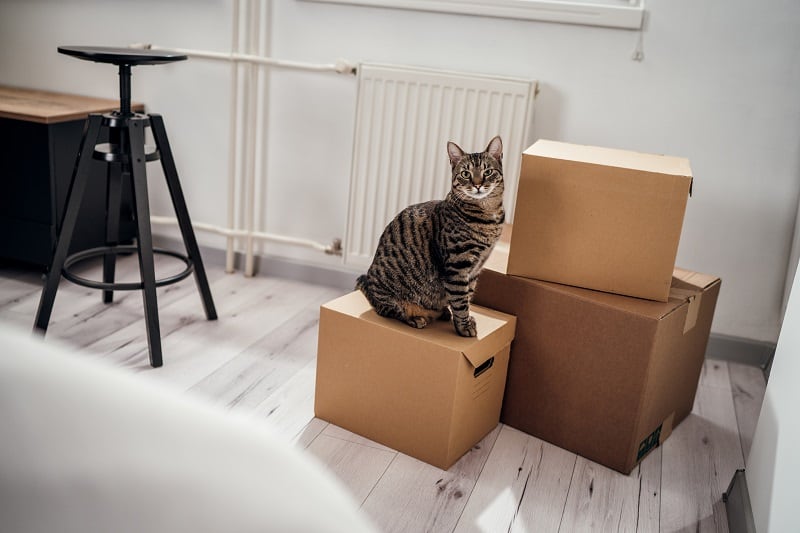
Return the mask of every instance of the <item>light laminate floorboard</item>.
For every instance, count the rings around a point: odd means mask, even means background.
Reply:
[[[403,454],[398,454],[385,473],[378,481],[362,507],[383,531],[392,532],[417,531],[452,531],[455,527],[489,455],[500,430],[499,426],[468,452],[448,470],[444,471]]]
[[[526,532],[530,531],[555,532],[559,529],[577,457],[573,454],[508,426],[501,426],[501,430],[490,455],[455,530],[459,532]]]
[[[760,369],[719,361],[705,362],[692,414],[627,477],[501,423],[447,472],[313,417],[319,305],[344,292],[327,287],[261,275],[254,278],[224,273],[219,265],[206,266],[220,319],[207,322],[194,282],[189,280],[157,290],[165,367],[152,370],[148,362],[140,292],[117,293],[113,305],[102,304],[99,292],[62,281],[46,340],[64,344],[190,394],[253,417],[316,458],[340,478],[367,515],[384,531],[411,532],[518,532],[633,531],[641,532],[728,531],[722,495],[736,469],[744,466],[766,386]],[[0,263],[0,322],[31,329],[41,290],[41,273]],[[118,269],[120,277],[137,276],[135,257],[122,257]],[[99,265],[82,265],[81,272],[88,277],[99,277]],[[160,276],[175,268],[159,259]]]

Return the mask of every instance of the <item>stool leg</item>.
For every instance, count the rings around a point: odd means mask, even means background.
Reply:
[[[129,140],[131,164],[131,179],[133,186],[133,200],[137,222],[137,241],[140,272],[143,288],[143,296],[150,361],[152,367],[159,367],[163,365],[155,281],[153,244],[150,223],[150,218],[144,146],[144,137],[145,119],[133,118],[129,122]]]
[[[118,244],[119,238],[120,209],[122,194],[122,164],[110,163],[108,169],[106,208],[106,246],[114,246]],[[108,283],[114,283],[115,275],[116,254],[109,252],[104,255],[103,266],[103,282]],[[113,290],[103,290],[103,303],[111,303],[113,300]]]
[[[206,315],[208,320],[216,320],[217,316],[208,281],[182,190],[162,117],[156,114],[150,114],[150,120],[153,136],[160,154],[161,163],[184,242],[187,249],[187,253],[193,264],[197,287],[200,292]]]
[[[98,140],[103,117],[98,114],[93,114],[88,117],[86,128],[82,138],[67,197],[65,209],[53,255],[46,277],[35,319],[34,330],[44,334],[47,330],[63,267],[66,259],[85,190],[89,180],[89,166],[94,148]]]

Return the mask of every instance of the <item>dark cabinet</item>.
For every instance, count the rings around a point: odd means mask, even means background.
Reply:
[[[101,113],[113,110],[119,105],[116,101],[41,91],[0,87],[0,257],[42,266],[49,264],[61,220],[86,117],[91,113]],[[100,161],[92,161],[91,180],[85,196],[69,253],[105,245],[106,164]],[[130,185],[123,183],[123,203],[121,212],[120,241],[132,240],[135,230],[132,222]]]

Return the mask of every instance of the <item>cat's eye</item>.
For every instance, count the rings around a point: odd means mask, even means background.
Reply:
[[[493,169],[488,168],[483,171],[483,176],[486,178],[488,178],[492,176],[494,171],[493,170]]]
[[[464,171],[461,171],[460,176],[461,178],[466,180],[470,180],[472,177],[470,172],[466,170],[462,170]]]

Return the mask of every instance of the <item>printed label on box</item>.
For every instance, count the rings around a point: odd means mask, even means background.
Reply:
[[[663,425],[661,424],[647,437],[641,442],[639,446],[636,460],[637,462],[643,458],[649,451],[659,445],[660,441],[660,437]]]

